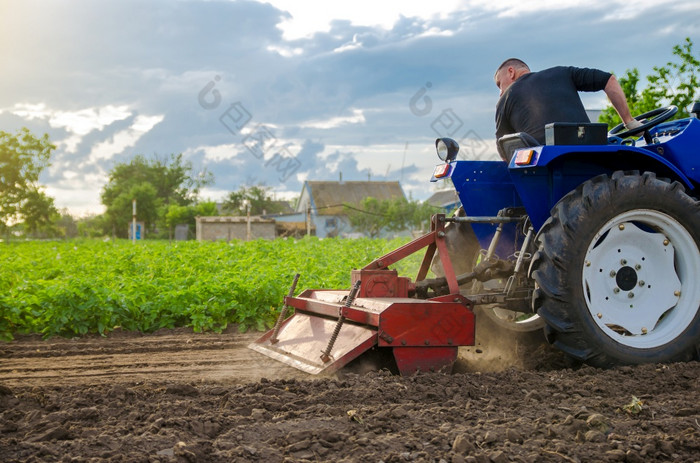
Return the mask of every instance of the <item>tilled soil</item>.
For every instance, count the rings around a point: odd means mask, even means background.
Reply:
[[[90,337],[76,340],[25,338],[0,345],[0,462],[64,461],[229,462],[365,461],[370,462],[477,462],[700,461],[700,363],[623,367],[607,370],[571,366],[544,346],[509,348],[519,354],[508,358],[481,345],[464,351],[456,373],[399,377],[384,369],[365,372],[360,362],[331,377],[312,378],[245,348],[256,336],[229,331],[222,334],[197,334],[180,330],[147,335],[115,333],[106,338]]]

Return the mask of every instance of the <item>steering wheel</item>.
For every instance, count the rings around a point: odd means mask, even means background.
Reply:
[[[635,119],[643,124],[639,127],[634,129],[624,130],[626,124],[620,123],[608,132],[608,137],[618,137],[623,139],[636,134],[644,132],[646,134],[647,130],[671,118],[679,109],[675,106],[671,105],[671,106],[659,108],[652,110],[637,116],[633,119]]]

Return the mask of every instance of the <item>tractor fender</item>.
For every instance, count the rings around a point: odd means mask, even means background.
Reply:
[[[543,146],[527,149],[532,151],[529,163],[518,165],[518,155],[514,155],[508,167],[515,187],[527,210],[534,227],[538,230],[550,215],[550,211],[558,201],[581,184],[601,174],[611,174],[616,171],[625,171],[654,172],[658,177],[667,178],[678,181],[694,196],[695,185],[681,170],[668,160],[656,153],[649,150],[631,146],[611,145],[586,145],[584,146]]]
[[[652,171],[657,173],[664,173],[666,177],[679,181],[689,190],[693,190],[695,187],[692,182],[681,169],[663,156],[649,149],[620,145],[606,145],[604,150],[600,150],[600,146],[592,146],[599,150],[578,150],[561,153],[557,155],[556,151],[549,151],[547,156],[541,157],[542,165],[551,165],[555,169],[572,160],[582,158],[609,170],[637,170]]]

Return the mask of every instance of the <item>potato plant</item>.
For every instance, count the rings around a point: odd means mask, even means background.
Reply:
[[[360,239],[356,240],[306,238],[299,240],[290,239],[220,242],[185,242],[147,241],[134,244],[127,240],[107,241],[91,240],[48,242],[0,242],[0,339],[11,340],[15,334],[39,333],[45,336],[76,336],[92,333],[105,334],[117,328],[149,332],[163,328],[190,327],[195,331],[220,331],[234,323],[242,330],[267,328],[274,320],[296,272],[301,274],[297,292],[304,288],[350,288],[350,269],[361,267],[375,258],[405,243],[407,239],[383,240]],[[414,277],[422,255],[418,253],[398,266],[399,273]]]

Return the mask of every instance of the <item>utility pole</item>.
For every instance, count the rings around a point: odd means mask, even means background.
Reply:
[[[250,203],[247,199],[246,202],[247,216],[247,220],[246,231],[247,241],[251,241],[252,239],[251,218],[251,205]]]
[[[136,221],[137,207],[137,203],[136,199],[132,199],[132,243],[135,244],[136,242]]]
[[[309,236],[311,235],[311,208],[312,207],[308,206],[306,212],[306,224],[307,226],[306,235]]]

